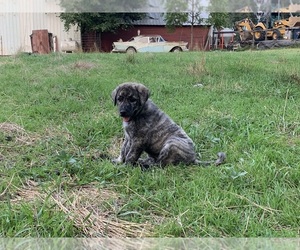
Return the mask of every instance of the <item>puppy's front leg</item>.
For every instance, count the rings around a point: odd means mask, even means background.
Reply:
[[[126,164],[135,165],[137,164],[137,162],[143,151],[143,147],[139,144],[141,143],[133,142],[130,146],[129,150],[126,156],[125,161]]]

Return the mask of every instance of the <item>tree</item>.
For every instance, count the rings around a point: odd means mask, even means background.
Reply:
[[[127,5],[122,6],[118,0],[92,0],[88,1],[82,0],[61,0],[61,5],[65,10],[65,12],[60,14],[60,17],[64,24],[66,30],[69,30],[70,25],[76,25],[80,28],[82,32],[87,31],[91,31],[104,32],[109,31],[113,32],[120,28],[125,29],[132,25],[133,21],[139,20],[145,17],[145,13],[139,13],[131,12],[135,9],[137,9],[142,6],[145,2],[145,0],[137,0],[125,1]]]
[[[188,4],[187,6],[187,1],[181,0],[166,0],[165,5],[167,12],[164,19],[165,19],[167,28],[171,31],[174,31],[176,27],[177,26],[181,26],[188,21],[188,14],[186,10],[187,10]]]
[[[228,2],[227,0],[210,0],[210,4],[209,5],[208,10],[210,13],[207,21],[209,21],[207,22],[215,27],[215,28],[220,29],[225,26],[227,26],[228,22],[229,12],[228,14],[229,9]]]
[[[166,0],[166,8],[167,12],[165,16],[166,25],[169,30],[174,30],[177,26],[181,26],[185,23],[190,24],[191,28],[190,47],[193,48],[194,34],[194,26],[201,23],[202,19],[200,15],[203,8],[201,7],[200,2],[199,0]]]
[[[64,22],[65,29],[68,31],[71,25],[77,25],[82,32],[88,31],[107,32],[105,31],[115,32],[118,28],[126,29],[132,25],[133,21],[142,19],[146,15],[142,13],[60,13],[60,17]]]

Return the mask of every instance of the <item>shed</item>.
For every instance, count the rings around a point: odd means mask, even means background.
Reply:
[[[62,41],[71,39],[80,43],[81,36],[80,32],[76,27],[72,27],[68,32],[65,31],[63,22],[59,19],[59,14],[63,11],[59,5],[59,1],[55,0],[13,0],[15,1],[0,0],[0,55],[12,55],[21,52],[32,52],[31,36],[34,30],[46,30],[52,35],[55,44],[54,49],[60,51],[60,45]]]

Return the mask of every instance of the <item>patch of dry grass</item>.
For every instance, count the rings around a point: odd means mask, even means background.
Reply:
[[[51,193],[49,201],[55,205],[54,209],[58,209],[66,214],[69,220],[71,220],[78,229],[87,237],[143,237],[150,236],[152,226],[147,223],[141,224],[120,220],[114,210],[105,208],[104,204],[111,202],[122,204],[120,203],[124,202],[120,199],[118,194],[111,190],[107,189],[97,188],[92,182],[91,184],[82,186],[77,186],[68,191],[62,189],[58,189]],[[16,193],[14,199],[11,200],[12,203],[29,202],[43,201],[47,198],[47,193],[41,189],[37,182],[27,181],[23,188],[19,189]]]
[[[5,138],[6,141],[15,141],[16,144],[25,145],[32,145],[38,138],[36,135],[30,134],[25,131],[25,129],[18,125],[14,123],[6,122],[2,122],[4,123],[0,123],[0,133],[2,133]]]
[[[71,66],[75,69],[85,70],[89,70],[95,68],[96,66],[95,64],[90,62],[84,61],[78,61],[76,62]]]

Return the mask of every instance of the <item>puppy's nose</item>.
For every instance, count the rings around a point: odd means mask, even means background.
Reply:
[[[120,111],[120,115],[121,117],[125,117],[126,115],[126,111]]]

